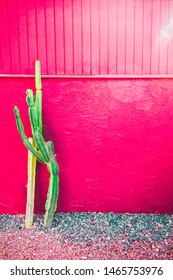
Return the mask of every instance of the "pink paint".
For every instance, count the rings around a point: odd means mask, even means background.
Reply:
[[[160,30],[172,30],[170,26],[173,5],[173,1],[151,1],[117,0],[73,1],[55,0],[19,1],[5,0],[0,2],[0,73],[13,75],[34,74],[34,63],[37,58],[41,61],[43,75],[91,75],[92,78],[78,79],[73,78],[59,79],[43,79],[44,92],[43,99],[43,121],[46,140],[52,139],[55,143],[55,148],[60,169],[60,195],[58,207],[58,211],[98,211],[162,213],[173,213],[173,193],[172,189],[173,171],[173,102],[172,95],[173,81],[169,79],[135,79],[104,79],[105,75],[123,75],[169,75],[173,75],[173,40],[167,40],[161,35]],[[0,82],[0,116],[1,138],[0,151],[1,155],[0,170],[0,213],[25,213],[27,173],[27,151],[22,142],[16,129],[13,111],[14,104],[19,106],[27,135],[31,135],[25,100],[25,88],[34,88],[34,79],[21,77],[8,79],[1,77]],[[36,212],[44,212],[44,207],[48,183],[48,174],[45,167],[38,164],[37,179]],[[100,75],[100,79],[95,79],[92,75]]]
[[[46,140],[53,140],[55,144],[55,149],[60,170],[60,191],[58,211],[113,211],[119,213],[126,212],[137,213],[141,212],[152,213],[173,213],[173,193],[172,189],[173,173],[173,105],[172,93],[173,81],[168,79],[157,80],[139,79],[129,80],[117,79],[43,79],[43,117],[44,133]],[[0,193],[0,213],[9,213],[16,214],[25,212],[27,176],[27,151],[23,144],[17,131],[13,111],[14,104],[19,107],[27,136],[31,135],[25,100],[25,88],[34,88],[34,79],[10,79],[0,78],[1,100],[0,116],[1,138],[0,152],[1,156],[0,169],[0,180],[1,184]],[[44,207],[48,184],[48,173],[45,166],[38,164],[36,192],[36,212],[44,212]]]
[[[148,0],[125,0],[81,0],[38,0],[24,1],[2,0],[0,4],[0,73],[5,74],[32,74],[34,69],[34,63],[37,58],[42,62],[42,74],[83,74],[90,75],[94,74],[129,75],[151,75],[169,75],[173,74],[173,38],[171,17],[173,12],[173,1],[169,0],[156,1]],[[168,32],[169,41],[163,34],[163,31]]]

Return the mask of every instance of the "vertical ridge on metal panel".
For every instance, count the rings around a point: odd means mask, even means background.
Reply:
[[[45,6],[46,24],[46,34],[47,54],[47,60],[48,74],[55,74],[55,39],[54,20],[54,5],[53,1],[55,0],[45,0]]]
[[[1,69],[3,69],[2,66],[2,57],[1,44],[1,34],[0,36],[0,72],[1,74],[3,70]]]
[[[160,72],[160,55],[161,41],[160,31],[161,29],[161,0],[158,2],[160,3],[159,16],[159,34],[158,38],[159,36],[158,45],[158,75]]]
[[[173,1],[170,0],[169,13],[169,27],[168,32],[170,32],[170,39],[168,43],[169,44],[168,47],[168,74],[173,74],[173,50],[172,52],[173,48],[173,17],[172,19],[173,11]]]
[[[151,48],[150,50],[151,32],[151,1],[149,2],[144,1],[144,17],[143,34],[143,74],[146,75],[150,74],[150,54]]]
[[[33,73],[34,73],[35,60],[38,58],[37,55],[37,32],[36,27],[37,25],[36,20],[35,5],[35,1],[37,0],[27,0],[26,3],[27,14],[28,32],[28,36],[30,41],[29,48],[29,54],[30,62],[29,60],[30,66],[30,72]]]
[[[81,1],[77,0],[73,0],[73,36],[74,36],[73,40],[74,54],[73,52],[74,58],[74,73],[77,74],[82,74],[82,65],[81,54],[82,56],[81,47],[82,49],[81,40]]]
[[[0,1],[0,23],[1,29],[0,27],[1,43],[1,48],[2,66],[2,73],[5,74],[11,73],[11,69],[10,52],[9,40],[8,29],[8,20],[7,9],[7,5],[6,1]]]
[[[72,72],[74,75],[74,9],[73,0],[71,0],[71,2],[72,10],[71,8],[72,14],[72,64],[73,68]]]
[[[91,8],[92,4],[91,6],[91,0],[90,1],[90,75],[92,75],[92,26],[91,28],[92,22],[92,6]]]
[[[12,72],[12,57],[11,48],[12,48],[11,44],[11,40],[10,36],[11,36],[10,32],[10,28],[9,24],[10,26],[9,21],[9,6],[10,6],[8,1],[6,1],[6,5],[7,17],[7,30],[8,34],[9,46],[10,60],[10,72]]]
[[[99,74],[99,0],[94,0],[96,1],[91,1],[91,40],[92,56],[91,61],[92,59],[92,65],[91,74]]]
[[[27,0],[25,0],[26,10],[26,33],[27,39],[28,53],[28,61],[29,75],[30,73],[30,42],[29,37],[28,22],[28,11],[27,4]]]
[[[151,24],[150,39],[150,59],[149,57],[150,63],[150,68],[149,72],[151,75],[152,63],[151,65],[152,58],[151,60],[152,56],[152,50],[153,44],[152,46],[153,40],[152,42],[153,34],[153,0],[151,3]]]
[[[21,47],[20,43],[19,30],[19,23],[18,8],[18,1],[16,0],[16,13],[17,27],[17,35],[18,45],[19,59],[19,74],[21,74]]]
[[[134,29],[134,0],[127,0],[126,5],[126,36],[125,55],[125,74],[133,74],[134,72],[134,63],[133,59],[134,47],[134,36],[135,38]]]
[[[19,57],[19,48],[18,33],[17,16],[16,1],[11,1],[9,6],[8,4],[8,12],[9,36],[10,53],[11,57],[11,72],[15,74],[20,73],[20,69],[19,64],[20,64]],[[17,33],[17,37],[16,35]]]
[[[83,49],[83,74],[90,74],[90,0],[83,0],[82,3],[82,29]]]
[[[117,52],[118,50],[117,61],[117,74],[125,74],[125,3],[126,5],[125,0],[121,0],[123,1],[118,1],[118,37],[117,39],[118,43],[118,47]]]
[[[57,55],[56,44],[57,43],[56,39],[57,41],[56,37],[57,39],[56,34],[56,11],[55,6],[56,8],[55,4],[55,0],[53,0],[53,18],[54,32],[54,48],[55,52],[54,56],[55,60],[55,69],[54,73],[57,74]]]
[[[108,70],[107,68],[108,64],[108,1],[100,0],[100,33],[99,31],[100,35],[100,74],[107,74]]]
[[[56,53],[56,68],[57,66],[56,72],[57,70],[56,74],[64,74],[65,65],[63,64],[65,63],[64,58],[65,57],[64,50],[65,50],[64,43],[65,45],[64,38],[64,30],[63,17],[64,19],[63,10],[63,0],[54,0],[55,2],[55,27]]]
[[[134,14],[135,19],[134,34],[135,34],[134,43],[134,74],[137,75],[137,74],[140,75],[142,74],[142,57],[143,47],[142,43],[143,41],[142,37],[143,23],[143,6],[141,5],[141,1],[137,1],[135,0],[135,16]]]
[[[47,19],[46,4],[46,0],[44,0],[43,11],[44,9],[44,13],[45,27],[44,25],[45,29],[45,45],[46,53],[45,51],[46,61],[46,71],[48,75],[48,40],[47,36],[48,38],[47,25]]]
[[[160,12],[160,3],[157,1],[153,1],[152,4],[153,5],[152,10],[152,39],[151,37],[152,43],[151,41],[152,46],[151,51],[151,59],[150,63],[151,65],[151,69],[150,74],[158,74],[158,56],[159,52],[160,38],[160,34],[159,25],[160,27],[159,20],[159,16],[158,16]]]
[[[72,41],[72,1],[70,0],[65,0],[64,3],[64,32],[65,44],[64,48],[65,56],[65,74],[73,74],[73,57],[72,46],[73,48]]]
[[[2,59],[2,41],[1,28],[0,30],[0,74],[3,73]],[[0,19],[0,23],[1,25],[1,21]],[[0,8],[1,8],[1,7],[0,6]]]
[[[168,31],[169,21],[169,10],[168,12],[169,5],[169,1],[162,1],[161,4],[161,17],[160,36],[160,53],[159,55],[160,59],[160,63],[159,74],[166,74],[167,70],[167,63],[168,65],[167,56],[168,51],[169,35]]]
[[[46,60],[47,56],[46,40],[46,36],[45,32],[46,28],[45,18],[44,5],[44,0],[36,0],[36,18],[38,34],[38,39],[37,37],[38,45],[38,58],[41,62],[42,66],[42,74],[48,74],[47,59]]]
[[[30,73],[29,64],[29,47],[28,45],[29,41],[27,30],[27,26],[26,7],[26,2],[21,0],[17,0],[18,10],[18,14],[17,12],[18,18],[18,29],[19,35],[20,51],[21,74],[28,74]],[[12,0],[10,2],[11,4]],[[10,72],[10,73],[14,74],[11,72]]]
[[[117,21],[116,17],[117,13],[117,1],[111,0],[109,0],[109,37],[109,63],[108,67],[109,67],[108,73],[111,75],[112,74],[116,74],[116,52],[117,42],[116,44],[117,38]]]

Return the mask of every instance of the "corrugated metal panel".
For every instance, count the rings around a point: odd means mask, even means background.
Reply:
[[[33,74],[34,70],[34,61],[37,59],[41,60],[43,74],[52,75],[58,74],[77,75],[173,75],[173,0],[65,0],[0,0],[0,74]]]

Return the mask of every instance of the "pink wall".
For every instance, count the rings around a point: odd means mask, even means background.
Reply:
[[[131,80],[125,79],[43,79],[43,113],[44,133],[46,140],[52,139],[55,143],[55,149],[60,169],[60,193],[58,211],[99,211],[132,212],[173,213],[173,97],[172,93],[173,80],[169,79],[162,80],[138,79]],[[0,153],[1,157],[0,166],[0,213],[25,213],[27,173],[27,151],[23,144],[17,131],[13,111],[14,104],[19,106],[25,127],[26,135],[30,135],[29,121],[26,113],[27,107],[25,103],[25,88],[34,88],[34,79],[10,79],[0,78],[0,122],[1,136]],[[36,212],[43,212],[48,182],[48,174],[45,166],[39,165],[37,177]]]
[[[129,74],[141,75],[142,74],[173,74],[173,39],[173,23],[172,19],[173,9],[173,0],[58,0],[0,0],[0,73],[5,74],[33,74],[34,70],[34,63],[37,58],[42,62],[42,74],[109,74],[113,75],[118,74],[124,75]]]
[[[55,148],[60,169],[60,195],[58,207],[58,211],[96,211],[173,213],[173,100],[172,96],[173,80],[169,79],[145,79],[144,75],[173,75],[173,23],[172,19],[173,7],[173,0],[36,0],[1,0],[0,5],[0,126],[1,131],[0,146],[0,213],[25,213],[27,173],[27,152],[18,134],[13,114],[14,104],[19,106],[26,130],[27,135],[31,136],[28,118],[26,113],[25,94],[26,88],[34,88],[34,79],[19,75],[34,75],[34,63],[37,58],[41,61],[43,75],[55,75],[56,79],[43,79],[44,92],[43,105],[44,132],[47,140],[52,139],[55,143]],[[37,181],[36,212],[43,212],[46,197],[48,181],[48,174],[45,166],[38,165]],[[144,79],[109,79],[110,75],[141,75]],[[108,79],[83,79],[83,75],[106,75]],[[58,78],[58,74],[65,75],[81,75],[81,78],[62,79]],[[18,79],[12,76],[18,74]]]

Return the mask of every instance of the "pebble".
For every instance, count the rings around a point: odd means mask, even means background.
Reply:
[[[34,223],[32,228],[26,229],[24,226],[25,215],[0,215],[0,259],[91,259],[173,259],[173,215],[163,214],[125,214],[105,213],[86,212],[82,213],[56,213],[52,226],[49,230],[43,227],[44,216],[40,214],[34,215]]]

